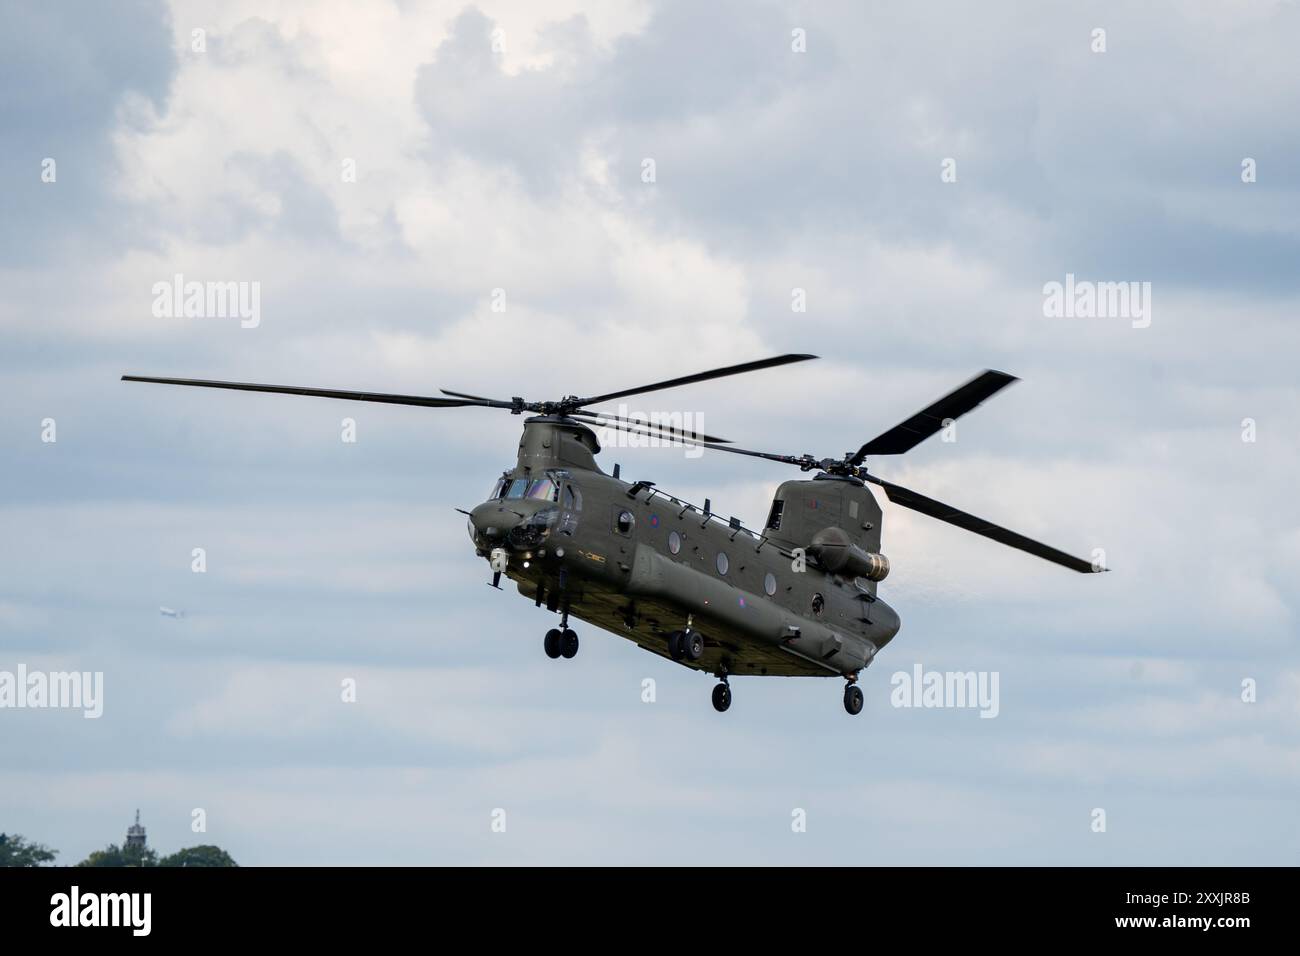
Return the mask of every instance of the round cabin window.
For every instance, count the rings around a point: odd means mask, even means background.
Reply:
[[[624,510],[618,514],[616,525],[618,532],[624,534],[629,534],[634,526],[634,517],[630,511]]]
[[[727,573],[729,566],[729,560],[726,554],[722,552],[719,552],[716,559],[716,564],[717,570],[720,575],[724,575]]]
[[[675,555],[680,552],[682,542],[681,535],[676,531],[671,531],[668,537],[668,544],[670,552]]]
[[[824,608],[824,600],[823,595],[819,593],[814,593],[811,604],[812,611],[814,615],[820,617]]]
[[[772,596],[775,594],[777,587],[777,583],[775,575],[769,571],[765,576],[764,581],[764,590],[768,596]]]

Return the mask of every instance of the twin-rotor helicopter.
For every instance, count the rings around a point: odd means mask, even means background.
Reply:
[[[542,645],[549,658],[574,658],[580,644],[569,618],[585,621],[665,658],[718,678],[711,699],[719,713],[730,708],[734,676],[818,676],[844,679],[844,710],[856,716],[864,707],[858,678],[900,629],[900,617],[876,592],[891,568],[881,549],[882,511],[867,484],[879,486],[890,501],[1083,574],[1103,568],[869,473],[866,459],[905,453],[1017,379],[990,369],[839,459],[739,449],[723,438],[643,419],[618,416],[590,407],[617,399],[814,359],[812,355],[788,354],[593,396],[568,396],[554,401],[501,400],[445,390],[437,397],[174,378],[122,376],[129,381],[298,395],[435,408],[488,407],[525,415],[515,464],[498,478],[488,499],[465,513],[475,552],[489,562],[494,587],[504,575],[538,607],[560,615],[559,626],[546,632]],[[649,481],[628,482],[599,468],[597,426],[796,466],[812,478],[784,481],[775,492],[764,528],[755,531],[715,514],[708,499],[701,507],[662,491]]]

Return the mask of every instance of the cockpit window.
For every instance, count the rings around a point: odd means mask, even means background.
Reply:
[[[526,479],[518,479],[512,480],[504,479],[493,497],[500,498],[500,492],[504,491],[504,497],[511,498],[528,498],[534,501],[560,501],[560,486],[549,479],[540,479],[536,481],[530,481]]]
[[[488,500],[494,500],[502,498],[508,485],[508,479],[502,478],[497,481],[491,494]]]
[[[503,479],[493,497],[501,497],[504,490],[504,497],[511,499],[525,499],[556,502],[559,497],[559,486],[551,479],[532,480],[518,478],[513,480]]]
[[[524,497],[533,500],[549,501],[553,502],[558,501],[558,487],[556,483],[548,478],[531,482]]]

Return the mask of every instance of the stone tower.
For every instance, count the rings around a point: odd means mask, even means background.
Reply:
[[[137,808],[134,825],[128,828],[125,844],[125,848],[130,848],[135,847],[143,850],[146,845],[146,831],[144,827],[140,825],[140,814]]]

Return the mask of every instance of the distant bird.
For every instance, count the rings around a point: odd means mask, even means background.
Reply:
[[[160,606],[160,614],[163,616],[180,619],[184,617],[184,612],[180,611],[164,606]]]

